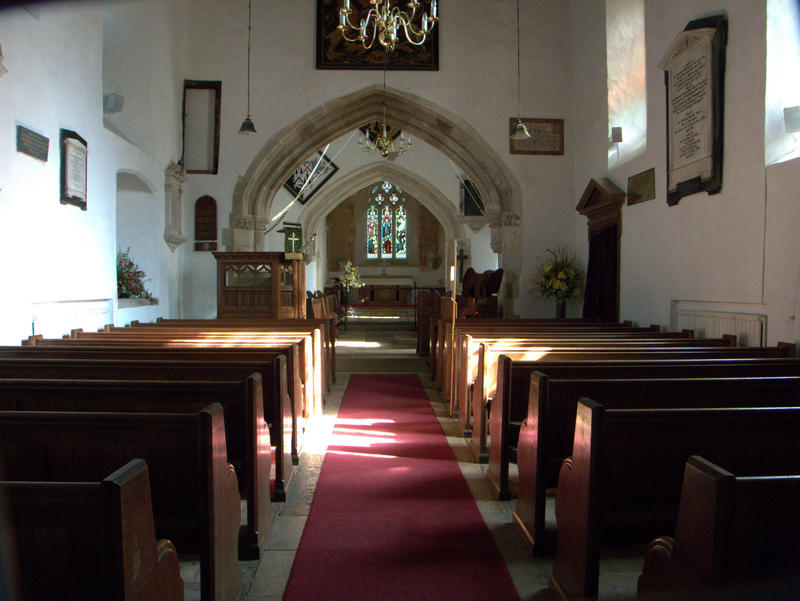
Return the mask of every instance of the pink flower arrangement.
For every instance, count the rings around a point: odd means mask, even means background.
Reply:
[[[145,288],[144,283],[146,275],[130,257],[130,247],[124,251],[119,251],[117,258],[117,272],[118,298],[140,298],[152,300],[152,294]]]

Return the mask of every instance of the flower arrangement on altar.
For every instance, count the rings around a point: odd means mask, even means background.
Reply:
[[[146,275],[132,259],[130,256],[130,247],[123,251],[119,251],[117,257],[117,276],[118,298],[140,298],[149,300],[153,300],[152,294],[145,288],[144,283]]]
[[[570,252],[565,246],[560,246],[553,249],[546,249],[549,257],[539,262],[533,275],[530,280],[532,286],[531,291],[546,299],[555,297],[559,302],[567,299],[581,297],[584,273],[577,265],[575,252]]]
[[[363,283],[361,280],[360,273],[357,266],[353,265],[349,259],[344,265],[343,270],[343,277],[344,283],[347,288],[352,288],[356,289],[362,287]]]

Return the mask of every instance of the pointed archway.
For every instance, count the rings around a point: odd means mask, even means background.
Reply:
[[[283,183],[298,164],[329,142],[350,132],[367,122],[383,117],[384,109],[388,120],[426,142],[447,156],[477,188],[483,200],[492,235],[492,250],[499,255],[501,265],[508,275],[507,282],[513,286],[520,272],[521,264],[519,234],[521,207],[520,187],[516,179],[498,154],[471,125],[456,115],[421,97],[396,89],[373,85],[326,102],[276,133],[265,143],[235,187],[230,224],[233,248],[243,250],[260,250],[268,216],[274,213],[272,204]]]

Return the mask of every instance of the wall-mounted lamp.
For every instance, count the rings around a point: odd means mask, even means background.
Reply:
[[[784,115],[784,124],[786,133],[794,134],[800,132],[800,106],[794,106],[792,107],[786,107],[783,109]]]
[[[622,126],[615,126],[611,128],[611,134],[610,139],[611,143],[617,144],[623,142]]]
[[[116,113],[121,111],[124,103],[124,96],[116,93],[103,94],[103,109],[105,113]]]

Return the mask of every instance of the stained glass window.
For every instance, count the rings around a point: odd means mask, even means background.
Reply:
[[[367,214],[367,259],[378,259],[378,213],[376,208],[374,205],[369,207]]]
[[[367,259],[406,259],[408,231],[406,200],[402,190],[388,181],[384,181],[372,188],[366,215],[367,235]]]
[[[399,259],[405,259],[407,255],[406,248],[407,226],[406,211],[405,207],[401,206],[397,208],[395,217],[396,221],[395,226],[395,257]]]

